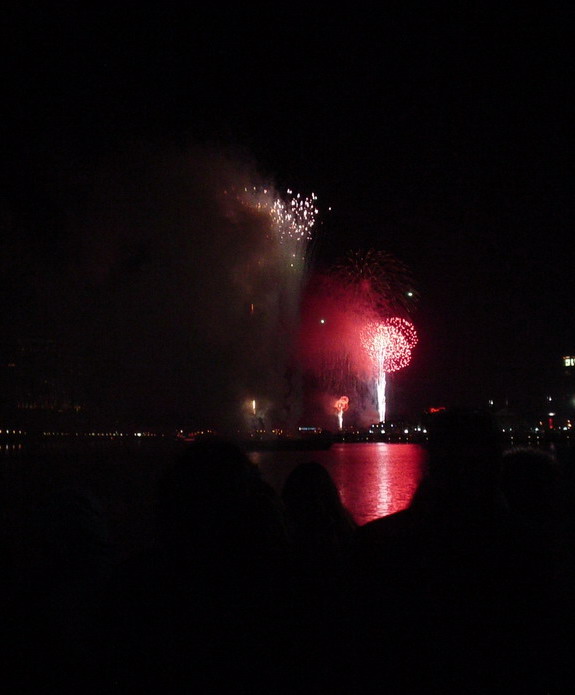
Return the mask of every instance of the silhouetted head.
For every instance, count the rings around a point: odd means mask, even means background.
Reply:
[[[107,516],[101,502],[89,491],[79,486],[71,486],[54,492],[37,512],[36,520],[39,546],[37,550],[39,562],[45,569],[52,567],[60,572],[75,567],[94,565],[105,569],[111,560],[112,550]]]
[[[500,470],[502,450],[500,434],[491,415],[482,411],[461,409],[452,409],[433,415],[428,424],[428,469],[430,477],[436,481],[444,488],[455,488],[461,493],[467,492],[471,494],[490,491],[495,488]]]
[[[503,462],[501,474],[501,487],[512,511],[529,521],[540,523],[550,521],[555,517],[559,508],[559,491],[560,469],[558,463],[552,455],[544,450],[531,448],[518,448],[507,451],[503,457]]]
[[[238,446],[227,440],[215,437],[190,443],[178,457],[175,463],[162,478],[159,487],[159,510],[160,522],[165,533],[190,531],[194,529],[224,527],[231,522],[244,508],[249,497],[261,483],[258,469]]]
[[[108,526],[106,517],[102,506],[93,494],[86,490],[78,487],[69,487],[61,490],[52,495],[43,509],[41,517],[43,534],[52,547],[60,553],[66,554],[88,552],[94,548],[107,546],[108,540]]]
[[[291,521],[296,525],[303,528],[307,525],[327,525],[340,524],[352,526],[353,522],[342,502],[337,487],[327,470],[317,462],[307,462],[298,465],[290,474],[285,482],[282,493],[282,498]]]

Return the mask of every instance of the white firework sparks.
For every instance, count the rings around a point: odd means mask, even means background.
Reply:
[[[276,354],[278,369],[291,358],[290,342],[297,333],[301,292],[307,269],[309,244],[312,239],[312,231],[318,212],[315,193],[305,197],[288,189],[286,196],[281,196],[272,188],[249,186],[234,193],[233,200],[250,213],[245,218],[261,236],[258,240],[259,253],[250,257],[242,267],[241,286],[247,288],[249,295],[249,312],[254,321],[249,323],[251,338],[268,347],[267,355]],[[256,396],[258,405],[257,412],[258,420],[264,417],[261,402],[269,402],[270,419],[275,411],[281,417],[296,411],[289,399],[298,398],[298,392],[289,384],[283,405],[278,400],[279,387],[275,392],[259,392],[255,383],[260,380],[260,375],[254,374],[247,385],[249,392]],[[286,368],[281,368],[282,389],[285,385]],[[252,415],[256,415],[256,409],[252,406]]]
[[[368,323],[364,328],[361,335],[364,348],[372,361],[375,375],[378,407],[380,421],[385,423],[386,413],[386,374],[401,369],[410,363],[412,348],[416,345],[418,340],[416,331],[412,323],[399,317],[391,317],[381,321]]]
[[[270,232],[277,241],[289,267],[301,271],[305,266],[308,244],[312,239],[312,229],[315,223],[318,212],[316,205],[317,196],[313,193],[308,197],[293,193],[291,189],[287,190],[287,201],[281,198],[270,189],[254,187],[250,189],[246,187],[244,191],[244,202],[257,209],[269,213],[271,223]]]

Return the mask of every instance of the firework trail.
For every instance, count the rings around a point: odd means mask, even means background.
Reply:
[[[326,404],[329,413],[332,405],[331,399],[325,400],[322,394],[347,392],[352,398],[355,410],[364,422],[373,422],[373,394],[371,386],[374,369],[373,358],[366,350],[362,335],[366,325],[384,322],[390,327],[394,321],[389,317],[407,317],[415,308],[418,298],[411,273],[405,265],[391,254],[383,251],[370,250],[366,252],[351,251],[341,260],[325,272],[315,274],[307,284],[303,304],[300,343],[300,357],[316,402]],[[379,388],[378,403],[384,403],[385,389]],[[385,378],[383,374],[378,382],[382,385]]]
[[[332,276],[337,282],[337,287],[349,311],[356,316],[357,320],[367,325],[361,332],[361,341],[371,360],[377,366],[376,395],[380,420],[384,422],[386,413],[386,373],[398,370],[401,359],[410,359],[411,349],[417,340],[412,324],[403,318],[389,318],[395,314],[409,315],[413,310],[418,299],[411,273],[407,266],[394,256],[385,251],[371,249],[367,251],[350,251],[332,270]],[[372,335],[372,339],[366,339],[366,332]]]
[[[301,293],[307,270],[312,232],[318,212],[315,193],[307,198],[288,189],[285,196],[281,196],[271,187],[247,186],[231,198],[256,221],[263,239],[259,253],[250,257],[247,263],[237,268],[238,283],[249,297],[249,340],[257,342],[253,350],[266,350],[272,357],[261,362],[270,363],[274,354],[283,356],[277,363],[277,369],[282,369],[288,381],[298,378],[290,367],[291,356],[289,352],[299,324]],[[269,420],[277,419],[271,412],[283,408],[285,414],[292,406],[286,402],[295,398],[295,389],[293,383],[279,383],[275,393],[268,391],[264,394],[258,390],[257,382],[263,377],[255,372],[245,387],[258,396],[258,411]]]
[[[343,413],[348,410],[349,406],[349,398],[346,396],[342,396],[334,403],[334,407],[337,413],[338,422],[338,426],[339,430],[343,430]]]
[[[302,286],[308,267],[312,237],[312,231],[318,212],[316,205],[317,196],[313,193],[307,198],[288,189],[284,200],[272,187],[246,187],[235,197],[242,207],[255,214],[267,243],[265,252],[253,258],[250,266],[242,269],[242,280],[243,284],[258,283],[262,276],[273,282],[281,303],[279,317],[283,324],[284,332],[291,331],[299,318]],[[254,295],[250,300],[250,313],[255,314],[265,309],[254,290]]]
[[[380,422],[385,422],[386,414],[386,374],[397,371],[408,365],[411,359],[411,351],[417,342],[417,335],[412,323],[402,318],[395,317],[376,322],[370,322],[364,328],[361,335],[363,345],[372,362],[376,383],[377,402]]]

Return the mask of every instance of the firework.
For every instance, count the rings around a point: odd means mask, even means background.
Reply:
[[[341,431],[343,428],[343,414],[349,407],[349,398],[346,396],[342,396],[334,403],[334,407],[337,413],[338,422],[338,426]]]
[[[270,221],[269,230],[270,236],[278,245],[288,267],[297,271],[305,269],[309,243],[312,239],[312,228],[315,223],[318,212],[316,205],[317,196],[313,193],[308,197],[293,193],[292,189],[286,189],[287,199],[283,199],[269,188],[246,187],[240,199],[248,206],[269,215]]]
[[[386,375],[403,368],[409,364],[411,357],[411,352],[417,341],[417,335],[412,323],[396,316],[382,321],[370,322],[364,327],[361,336],[363,346],[371,360],[375,377],[377,398],[380,421],[384,423],[386,414]]]
[[[352,251],[347,254],[344,259],[334,266],[330,274],[335,281],[343,298],[357,313],[368,314],[381,317],[400,311],[409,313],[413,309],[418,298],[418,294],[414,288],[414,282],[408,267],[390,253],[371,249],[366,252]]]
[[[230,198],[228,217],[241,225],[259,242],[258,253],[250,254],[244,263],[238,264],[235,276],[239,287],[247,293],[250,321],[245,323],[246,332],[245,343],[252,347],[250,362],[256,365],[258,353],[262,363],[273,362],[273,370],[277,378],[274,390],[267,387],[261,393],[259,385],[264,381],[271,383],[270,377],[257,368],[245,376],[245,391],[259,393],[268,401],[268,418],[275,424],[287,425],[280,418],[293,417],[290,413],[296,413],[298,405],[297,376],[292,379],[292,343],[300,321],[301,292],[308,265],[308,252],[317,213],[315,193],[308,197],[289,191],[281,196],[272,188],[251,186],[235,192]],[[258,399],[258,416],[262,414],[262,401]]]

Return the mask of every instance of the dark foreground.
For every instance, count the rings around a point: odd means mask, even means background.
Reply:
[[[3,459],[1,625],[5,663],[2,682],[9,691],[122,693],[134,691],[224,693],[392,692],[552,693],[570,690],[573,676],[571,645],[575,621],[571,457],[553,458],[537,449],[503,457],[488,421],[477,415],[451,414],[438,419],[429,443],[429,471],[409,508],[358,528],[343,506],[326,468],[312,463],[296,466],[279,493],[266,484],[242,452],[226,442],[210,441],[171,450],[150,448],[135,455],[129,449],[38,452],[30,457]],[[116,480],[113,496],[104,481]]]

